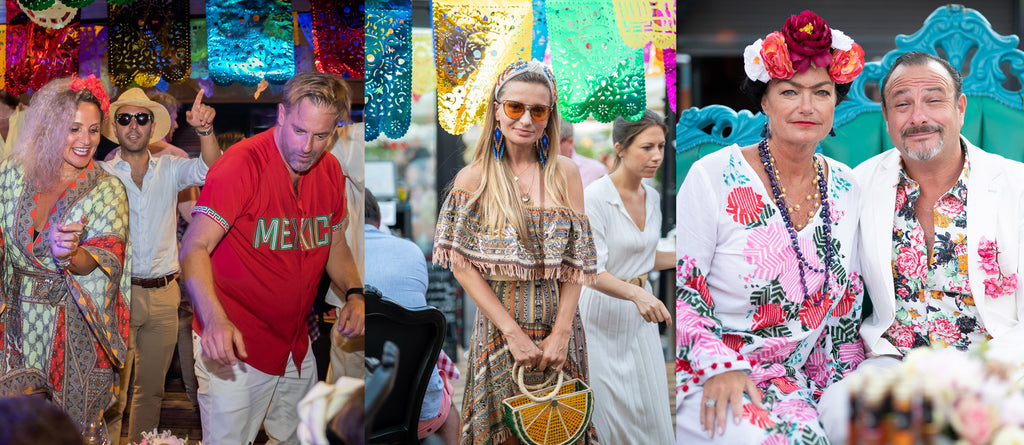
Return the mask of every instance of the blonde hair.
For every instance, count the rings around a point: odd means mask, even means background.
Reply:
[[[50,191],[59,182],[68,135],[78,106],[83,103],[90,103],[95,105],[100,114],[100,123],[104,118],[100,100],[93,95],[89,88],[82,88],[77,91],[70,90],[72,78],[60,78],[49,82],[34,94],[24,120],[24,126],[17,141],[14,155],[16,159],[25,169],[26,182],[31,185],[37,185],[41,191]]]
[[[320,107],[332,108],[336,111],[335,125],[348,119],[351,99],[350,90],[345,81],[338,77],[330,74],[317,72],[303,72],[295,75],[286,83],[282,96],[282,100],[285,110],[290,111],[304,99],[308,99],[314,104]]]
[[[506,154],[501,155],[505,162],[500,162],[495,158],[494,149],[496,142],[493,136],[498,123],[495,118],[495,100],[490,100],[487,105],[482,134],[476,145],[472,163],[481,167],[481,179],[475,191],[471,191],[470,205],[478,201],[485,226],[492,230],[499,231],[509,224],[515,229],[521,240],[526,241],[526,207],[520,198],[520,192],[516,183]],[[548,139],[548,158],[541,174],[541,192],[553,198],[556,204],[572,209],[568,194],[567,181],[558,163],[559,119],[557,108],[553,102],[544,133]],[[524,72],[507,80],[497,94],[490,96],[500,99],[505,85],[511,82],[521,82],[539,85],[550,90],[548,80],[541,74],[534,72]],[[539,142],[537,156],[540,160]]]

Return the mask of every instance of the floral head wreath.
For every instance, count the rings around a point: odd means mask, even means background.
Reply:
[[[70,89],[77,92],[84,88],[88,89],[100,102],[100,107],[104,116],[108,114],[110,102],[110,100],[100,80],[94,75],[90,75],[85,78],[75,78],[70,85]]]
[[[526,61],[521,60],[511,63],[498,78],[493,92],[494,100],[498,100],[498,94],[503,84],[517,76],[526,72],[535,72],[543,75],[552,93],[553,102],[557,102],[557,94],[554,77],[552,71],[543,63],[534,60]]]
[[[837,84],[851,83],[862,70],[864,65],[864,50],[849,37],[839,30],[829,28],[825,21],[813,12],[805,10],[799,15],[790,16],[781,31],[776,31],[746,47],[744,51],[744,68],[748,78],[754,81],[768,82],[771,78],[782,79],[789,79],[797,72],[803,72],[812,67],[827,67],[830,78]]]

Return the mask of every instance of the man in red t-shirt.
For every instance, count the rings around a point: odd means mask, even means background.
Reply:
[[[346,338],[362,335],[364,323],[362,284],[342,228],[346,213],[344,178],[338,162],[325,149],[331,145],[336,126],[348,116],[349,90],[342,79],[323,73],[300,73],[286,84],[276,126],[234,146],[209,170],[204,189],[192,213],[194,217],[182,243],[180,259],[185,285],[192,297],[197,317],[193,324],[195,349],[203,354],[196,364],[204,441],[207,445],[252,443],[262,423],[273,442],[297,443],[298,403],[314,384],[317,376],[305,319],[312,307],[321,274],[325,269],[336,287],[347,290],[346,303],[339,313],[339,329]]]

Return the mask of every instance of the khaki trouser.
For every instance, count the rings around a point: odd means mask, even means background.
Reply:
[[[343,376],[363,379],[365,372],[364,360],[365,354],[365,336],[346,338],[338,332],[338,321],[336,320],[330,331],[331,346],[330,351],[330,364],[325,381],[332,384]]]
[[[131,305],[131,318],[129,336],[129,350],[126,361],[121,373],[121,383],[117,404],[109,410],[106,416],[110,437],[115,440],[120,437],[124,408],[128,402],[128,383],[134,381],[129,420],[129,442],[141,442],[141,433],[150,431],[159,426],[161,402],[163,398],[165,379],[177,342],[178,308],[180,301],[180,290],[176,281],[171,281],[166,286],[158,288],[146,288],[132,284]]]

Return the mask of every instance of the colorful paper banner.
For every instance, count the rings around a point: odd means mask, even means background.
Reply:
[[[149,0],[120,5],[108,4],[108,68],[112,83],[122,89],[137,85],[144,88],[155,86],[163,77],[169,82],[178,82],[188,77],[191,66],[189,3],[175,0]]]
[[[364,31],[365,21],[363,0],[311,0],[312,30],[316,69],[320,71],[353,78],[363,78],[365,54],[364,47]]]
[[[676,2],[672,0],[612,0],[619,32],[624,42],[632,48],[641,48],[650,43],[660,49],[676,47]]]
[[[253,0],[207,0],[206,5],[208,60],[211,77],[217,84],[226,85],[235,81],[252,87],[265,78],[272,83],[283,84],[295,74],[293,31],[293,20],[290,0],[257,1]]]
[[[591,115],[600,122],[610,122],[620,115],[629,120],[639,119],[646,109],[646,97],[642,49],[632,49],[624,43],[615,28],[613,7],[610,0],[547,0],[546,5],[553,66],[558,92],[558,104],[562,118],[570,122],[581,122]]]
[[[391,138],[398,138],[404,135],[408,129],[411,115],[412,85],[412,10],[411,1],[397,1],[369,0],[366,5],[365,40],[366,47],[364,92],[366,100],[364,111],[365,131],[365,141],[372,141],[382,133]]]
[[[79,65],[79,53],[80,31],[77,15],[73,21],[61,29],[46,28],[33,23],[15,0],[7,0],[6,5],[8,19],[6,37],[6,69],[4,73],[6,90],[13,95],[19,95],[40,88],[53,78],[77,75]]]
[[[486,102],[492,93],[495,80],[502,70],[513,61],[526,59],[530,55],[532,43],[532,0],[516,0],[497,3],[487,0],[433,0],[434,48],[438,97],[438,120],[443,129],[452,134],[462,134],[484,115]],[[552,17],[548,8],[548,18]]]

